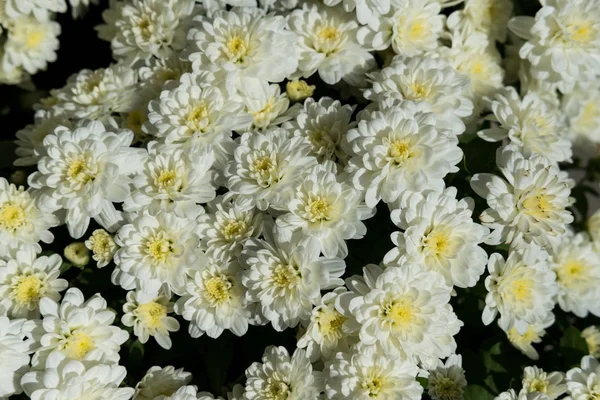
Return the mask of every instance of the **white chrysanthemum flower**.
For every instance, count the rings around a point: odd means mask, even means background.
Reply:
[[[496,162],[505,179],[491,174],[475,174],[471,180],[471,187],[477,194],[485,199],[489,207],[480,216],[481,223],[494,231],[485,243],[494,245],[504,242],[516,247],[529,243],[535,243],[544,247],[556,244],[567,230],[567,225],[573,222],[573,217],[568,208],[574,200],[570,197],[570,190],[574,185],[574,181],[568,178],[567,173],[559,169],[554,162],[542,155],[536,154],[526,158],[513,144],[497,149]]]
[[[550,268],[547,253],[533,243],[518,250],[511,250],[506,260],[499,253],[494,253],[490,256],[488,266],[489,275],[485,281],[485,286],[488,292],[482,318],[484,324],[488,325],[500,314],[498,324],[507,333],[515,326],[519,334],[524,334],[530,324],[542,323],[547,314],[551,312],[555,305],[554,298],[558,292],[558,287],[556,283],[556,276]]]
[[[539,360],[539,355],[537,351],[533,346],[534,342],[536,344],[541,342],[543,337],[546,333],[545,329],[554,324],[555,320],[554,314],[549,313],[542,318],[542,322],[529,324],[526,330],[523,334],[519,333],[514,326],[507,332],[507,337],[512,345],[532,360]]]
[[[149,154],[142,172],[133,178],[133,189],[123,205],[124,211],[133,212],[148,209],[153,212],[163,211],[168,212],[174,212],[177,216],[190,218],[198,214],[198,203],[205,203],[214,199],[216,194],[210,169],[214,161],[214,157],[211,151],[200,151],[192,149],[175,148],[168,151],[162,151],[155,141],[148,145]]]
[[[58,90],[51,99],[55,100],[55,104],[51,106],[51,110],[58,114],[62,113],[75,118],[105,119],[111,112],[127,112],[132,110],[138,101],[138,78],[135,70],[121,64],[117,64],[106,68],[91,70],[85,69],[71,76],[64,87]]]
[[[287,30],[285,18],[281,16],[265,15],[262,10],[255,8],[237,8],[231,11],[216,11],[210,19],[200,15],[195,18],[198,22],[197,26],[191,28],[188,34],[189,46],[186,50],[195,72],[211,69],[224,71],[227,77],[226,81],[228,90],[232,93],[237,89],[244,86],[244,78],[257,78],[261,80],[272,82],[281,82],[297,69],[298,57],[295,46],[297,39],[295,34]]]
[[[118,365],[98,365],[88,368],[82,363],[78,361],[61,362],[57,359],[57,363],[50,364],[46,370],[29,372],[23,376],[22,383],[25,393],[33,399],[99,399],[126,400],[130,399],[134,392],[134,388],[124,387],[119,387],[127,373],[125,367]]]
[[[299,37],[298,42],[299,62],[297,76],[307,78],[317,72],[324,82],[331,85],[337,83],[342,80],[354,86],[364,86],[365,80],[365,73],[375,67],[375,60],[368,50],[359,44],[357,39],[358,25],[355,20],[348,17],[340,7],[330,8],[309,3],[304,3],[302,9],[294,10],[288,17],[288,25]]]
[[[595,326],[589,326],[582,331],[581,335],[585,340],[588,347],[589,354],[597,359],[600,355],[600,330]]]
[[[251,314],[247,307],[246,294],[246,289],[242,284],[240,275],[243,270],[240,264],[236,262],[230,262],[218,265],[212,260],[203,268],[189,272],[190,277],[181,298],[176,302],[175,311],[190,322],[189,329],[191,337],[198,337],[206,333],[210,338],[218,338],[226,329],[231,331],[238,336],[243,336],[247,331]]]
[[[561,104],[561,108],[568,122],[570,132],[570,138],[576,148],[585,152],[591,152],[595,155],[600,144],[600,85],[595,81],[590,83],[586,83],[582,86],[578,85],[562,97]]]
[[[394,57],[390,65],[380,71],[369,74],[372,87],[365,90],[364,96],[371,101],[376,101],[393,99],[427,103],[438,117],[438,127],[458,135],[465,131],[465,126],[461,119],[468,117],[473,113],[473,103],[467,98],[469,80],[462,76],[443,59],[433,55],[410,58],[399,56]]]
[[[165,349],[170,349],[172,344],[169,333],[178,331],[180,326],[178,321],[174,318],[167,315],[173,312],[173,302],[171,302],[171,294],[168,288],[162,289],[157,292],[131,291],[127,293],[127,301],[123,306],[123,310],[124,314],[121,319],[122,323],[126,326],[132,327],[135,335],[141,343],[147,343],[149,336],[153,336],[158,344]]]
[[[278,332],[290,327],[295,327],[300,320],[309,320],[312,308],[321,301],[321,290],[331,289],[343,285],[343,281],[339,277],[344,273],[345,267],[344,261],[338,258],[328,259],[320,256],[319,247],[312,241],[304,241],[299,245],[299,238],[295,235],[288,239],[275,227],[268,227],[264,232],[265,240],[251,238],[246,241],[243,256],[245,262],[249,267],[242,276],[242,282],[248,289],[247,299],[251,302],[257,302],[266,320],[270,321]]]
[[[277,128],[263,133],[255,132],[247,132],[242,135],[239,145],[234,152],[234,159],[228,163],[224,172],[229,190],[234,193],[252,200],[260,210],[265,210],[269,207],[282,210],[287,208],[287,202],[294,190],[291,190],[306,170],[317,163],[314,157],[309,156],[310,146],[307,140],[302,137],[292,137],[288,130]]]
[[[129,334],[124,330],[112,325],[116,317],[116,313],[108,309],[106,301],[99,293],[86,300],[78,288],[70,288],[65,294],[60,304],[49,298],[43,298],[40,302],[40,309],[42,316],[42,325],[33,324],[31,320],[26,323],[25,328],[30,331],[36,341],[41,347],[33,354],[32,365],[34,369],[52,368],[51,364],[55,361],[60,362],[64,360],[75,360],[83,362],[87,367],[97,364],[118,364],[120,346],[127,341]]]
[[[324,371],[326,399],[337,400],[353,399],[358,400],[383,400],[387,399],[402,400],[416,400],[421,399],[423,389],[416,379],[419,369],[415,364],[407,360],[390,357],[374,346],[365,346],[359,343],[348,352],[339,352],[331,362],[327,363]]]
[[[191,373],[184,371],[183,368],[175,369],[172,365],[162,368],[158,366],[154,366],[149,369],[141,380],[135,387],[135,393],[132,400],[154,400],[163,396],[170,396],[180,388],[185,386],[191,381],[192,377]]]
[[[241,253],[245,241],[251,237],[259,237],[262,232],[263,222],[263,214],[242,200],[226,196],[221,196],[207,205],[207,213],[200,215],[197,220],[198,224],[197,229],[200,236],[203,249],[208,256],[216,260],[226,261],[237,258]]]
[[[335,6],[342,3],[343,7],[346,12],[350,12],[356,9],[356,17],[361,24],[366,25],[366,24],[375,25],[379,22],[379,17],[388,13],[392,7],[393,1],[387,0],[323,0],[323,3],[328,6]]]
[[[322,375],[319,371],[314,371],[309,359],[307,358],[304,350],[298,349],[290,356],[287,350],[283,347],[268,346],[265,350],[261,362],[254,362],[246,371],[246,390],[243,398],[250,400],[277,400],[281,399],[292,400],[313,400],[318,398],[323,388]]]
[[[286,92],[290,100],[295,102],[302,101],[308,98],[313,96],[314,92],[316,89],[316,85],[309,85],[305,80],[299,79],[294,80],[289,80],[286,84]]]
[[[7,39],[4,43],[4,53],[2,59],[2,68],[9,71],[21,67],[30,74],[34,74],[39,70],[45,70],[48,63],[56,60],[56,52],[59,46],[58,36],[60,33],[60,26],[57,22],[51,21],[39,21],[31,17],[19,17],[11,21]]]
[[[462,366],[462,357],[459,355],[451,355],[444,364],[440,361],[437,367],[429,371],[428,382],[428,393],[432,400],[463,400],[463,391],[467,384],[465,376],[465,372]]]
[[[16,132],[17,141],[16,139],[17,148],[15,152],[18,157],[14,162],[14,166],[25,166],[36,165],[43,152],[43,139],[50,134],[59,126],[65,126],[72,129],[72,123],[64,114],[56,113],[44,110],[39,110],[35,115],[35,122]]]
[[[379,23],[374,29],[370,26],[361,27],[357,35],[360,43],[370,49],[384,50],[391,46],[395,53],[407,56],[413,56],[434,51],[440,46],[438,39],[444,28],[445,16],[441,12],[440,2],[426,0],[393,0],[392,12],[380,18]]]
[[[139,61],[144,61],[154,57],[161,59],[167,58],[184,47],[187,29],[194,6],[194,0],[132,0],[119,7],[116,20],[104,20],[107,24],[114,25],[114,36],[111,41],[111,48],[116,59],[124,59],[128,65],[132,65]],[[110,13],[104,13],[103,17],[110,17]]]
[[[486,34],[492,42],[495,41],[505,42],[507,35],[507,26],[513,10],[513,2],[509,0],[465,0],[463,9],[452,13],[447,20],[448,27],[452,30],[459,30],[464,37],[467,37],[478,32]]]
[[[428,189],[442,190],[444,186],[443,178],[449,173],[459,171],[455,165],[464,157],[456,137],[440,133],[436,128],[436,116],[425,103],[404,101],[395,106],[391,106],[381,111],[365,112],[357,128],[349,131],[347,137],[353,155],[346,169],[353,173],[352,182],[357,189],[366,191],[366,205],[373,208],[381,200],[387,203],[395,202],[404,190],[418,191]]]
[[[93,231],[91,236],[85,242],[85,246],[93,253],[92,257],[97,263],[98,268],[102,268],[112,261],[115,254],[118,248],[113,238],[109,233],[102,229],[97,229]]]
[[[141,89],[145,92],[141,96],[150,100],[159,97],[165,85],[171,85],[176,86],[179,81],[184,74],[191,73],[191,63],[184,60],[180,59],[178,53],[174,53],[172,56],[164,59],[152,59],[148,61],[147,66],[142,66],[138,71]]]
[[[600,393],[600,365],[598,360],[591,356],[584,356],[581,361],[581,366],[571,369],[566,373],[567,387],[567,392],[570,396],[569,399],[574,400],[587,400],[592,399]]]
[[[35,18],[40,21],[45,21],[49,20],[53,13],[64,13],[67,9],[67,4],[65,0],[4,0],[2,3],[2,13],[14,20],[15,19],[24,15],[36,17]]]
[[[447,284],[460,287],[470,287],[475,285],[484,271],[487,263],[487,254],[479,245],[483,242],[489,233],[488,229],[472,221],[473,200],[468,198],[457,201],[457,189],[452,187],[440,192],[431,191],[419,193],[405,192],[396,204],[399,208],[391,211],[391,220],[405,232],[396,232],[391,235],[392,242],[397,246],[385,255],[383,263],[390,264],[415,263],[421,265],[424,269],[438,272],[445,276]]]
[[[522,382],[523,390],[528,393],[537,392],[545,394],[551,400],[555,400],[567,391],[567,386],[565,383],[565,374],[562,372],[552,372],[548,373],[535,366],[529,366],[524,369]]]
[[[364,268],[366,290],[364,294],[351,300],[350,309],[361,326],[360,333],[360,341],[366,345],[378,345],[388,357],[395,356],[405,357],[421,364],[426,368],[436,366],[439,359],[449,357],[456,349],[456,343],[453,336],[457,334],[462,324],[455,315],[449,303],[452,288],[446,284],[443,276],[437,272],[425,271],[415,264],[406,264],[401,267],[389,267],[384,270],[375,266],[368,266]]]
[[[339,352],[348,352],[351,346],[358,342],[358,332],[359,326],[348,308],[348,302],[345,301],[350,293],[343,287],[339,287],[323,296],[320,302],[316,304],[311,313],[310,320],[306,325],[304,335],[298,339],[297,347],[305,349],[309,358],[314,362],[320,359],[325,360],[331,359]]]
[[[572,153],[567,128],[563,123],[560,111],[545,101],[535,92],[530,92],[521,99],[515,89],[507,86],[489,105],[495,116],[488,118],[493,121],[497,121],[499,125],[478,132],[479,136],[488,141],[499,141],[507,138],[526,156],[533,154],[541,154],[556,162],[570,161]]]
[[[291,131],[294,136],[298,136],[305,137],[311,145],[311,153],[317,158],[320,163],[329,160],[345,163],[348,157],[348,153],[343,144],[343,140],[346,136],[348,131],[356,126],[356,122],[351,121],[355,106],[343,105],[337,100],[327,97],[321,97],[317,102],[312,97],[305,100],[303,108],[299,112],[295,119],[284,124],[283,127]]]
[[[82,237],[89,225],[91,217],[108,230],[115,230],[123,219],[112,202],[122,202],[129,194],[129,175],[136,171],[145,153],[142,149],[134,149],[129,147],[134,135],[129,131],[119,131],[115,133],[106,130],[100,121],[81,120],[72,131],[66,127],[58,127],[53,134],[44,139],[45,154],[38,163],[38,171],[29,176],[29,184],[35,188],[42,189],[45,196],[66,210],[66,222],[71,236],[76,239]]]
[[[246,107],[245,112],[251,116],[251,124],[245,130],[254,131],[263,131],[281,124],[294,118],[300,109],[300,105],[295,105],[289,107],[290,101],[286,93],[282,93],[279,85],[256,79],[248,79],[244,81],[244,85],[240,90],[240,94]]]
[[[62,259],[58,254],[37,257],[32,249],[24,248],[19,250],[15,250],[13,255],[8,257],[5,261],[0,259],[0,305],[4,307],[11,318],[37,318],[40,314],[40,302],[42,298],[48,298],[54,301],[60,300],[60,292],[68,288],[68,281],[59,278]]]
[[[179,294],[184,290],[186,280],[185,274],[188,268],[202,266],[205,260],[203,253],[198,248],[199,238],[195,231],[196,226],[195,221],[178,217],[172,213],[160,212],[155,215],[143,213],[134,218],[131,223],[124,226],[117,233],[115,240],[120,247],[115,256],[115,263],[118,267],[113,274],[113,281],[129,291],[137,287],[150,291],[165,282],[174,293]]]
[[[367,207],[364,203],[360,192],[344,181],[339,181],[336,172],[336,164],[332,161],[327,161],[323,164],[319,164],[305,172],[305,176],[295,189],[287,205],[289,212],[281,215],[277,218],[277,225],[290,235],[294,231],[300,231],[307,240],[314,240],[320,251],[327,258],[339,257],[344,258],[348,255],[346,240],[363,238],[367,231],[366,227],[362,221],[374,215],[375,209]]]
[[[56,207],[40,199],[39,193],[27,191],[21,186],[17,188],[14,184],[10,184],[5,178],[0,177],[0,256],[6,255],[13,248],[30,247],[39,252],[41,248],[38,242],[50,243],[54,241],[54,236],[48,229],[59,225],[59,219],[52,213]]]
[[[6,311],[0,305],[0,369],[2,373],[0,376],[0,399],[6,399],[13,395],[22,393],[21,382],[21,376],[29,370],[30,354],[36,344],[33,340],[25,335],[22,328],[26,319],[16,319],[12,320],[6,316]]]
[[[527,59],[532,65],[531,73],[535,78],[555,85],[563,92],[568,92],[576,82],[595,81],[595,75],[600,67],[600,10],[594,0],[548,0],[543,2],[542,7],[537,13],[535,18],[522,16],[514,18],[510,21],[509,27],[515,33],[528,41],[521,48],[519,54],[522,59]]]
[[[550,264],[556,275],[559,290],[557,300],[562,310],[566,312],[572,312],[580,318],[585,318],[589,312],[600,316],[600,309],[598,305],[600,301],[600,256],[594,247],[586,233],[580,233],[575,235],[571,234],[564,235],[560,244],[554,251]]]

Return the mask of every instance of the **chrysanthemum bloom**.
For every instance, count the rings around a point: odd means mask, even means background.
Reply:
[[[485,279],[485,285],[488,292],[482,318],[484,324],[488,325],[500,314],[498,324],[504,331],[509,332],[514,326],[519,334],[524,334],[530,324],[542,323],[547,315],[551,312],[555,304],[554,298],[558,292],[556,276],[549,266],[548,254],[533,243],[520,249],[511,250],[506,260],[499,253],[493,253],[490,257],[488,265],[489,276]]]
[[[514,326],[506,333],[509,341],[512,345],[532,360],[539,360],[539,354],[533,345],[541,342],[543,337],[546,333],[545,329],[553,325],[555,321],[555,317],[553,313],[549,313],[544,317],[543,317],[541,322],[529,324],[526,330],[523,334],[519,333]]]
[[[333,360],[327,363],[324,371],[326,399],[337,400],[351,399],[362,400],[383,400],[387,399],[404,400],[416,400],[421,399],[423,388],[416,380],[416,376],[419,371],[417,365],[407,360],[390,357],[375,346],[366,346],[358,344],[347,352],[339,352]]]
[[[549,400],[555,400],[567,391],[567,386],[565,383],[565,373],[556,371],[548,373],[535,366],[525,368],[523,372],[523,380],[522,382],[523,390],[528,393],[537,392],[542,393],[548,396]]]
[[[328,6],[335,6],[342,3],[343,7],[346,12],[350,12],[356,9],[356,17],[361,24],[376,24],[379,20],[379,16],[387,14],[391,8],[392,1],[388,0],[324,0],[323,3]]]
[[[310,362],[303,350],[298,349],[290,356],[287,350],[283,347],[268,346],[265,350],[261,362],[254,362],[246,371],[246,389],[244,397],[250,400],[277,400],[283,398],[289,400],[313,400],[318,398],[323,389],[322,375],[319,371],[314,371]]]
[[[352,151],[352,157],[348,162],[346,170],[352,174],[352,184],[358,189],[366,192],[366,205],[372,208],[381,200],[387,203],[397,200],[401,193],[407,190],[443,189],[444,183],[443,178],[449,173],[458,171],[456,164],[464,157],[455,137],[441,133],[436,129],[437,119],[427,104],[419,102],[403,101],[396,105],[383,108],[379,111],[365,112],[356,129],[350,130],[346,136]]]
[[[600,357],[600,330],[595,326],[589,326],[582,331],[581,335],[585,340],[587,344],[590,355],[597,358]]]
[[[74,360],[83,362],[86,367],[98,364],[116,364],[119,360],[119,350],[121,345],[126,342],[129,336],[126,331],[112,325],[116,316],[115,312],[107,308],[106,300],[98,293],[86,300],[80,290],[76,288],[70,288],[65,294],[60,304],[49,298],[43,298],[40,302],[40,309],[42,316],[42,322],[41,326],[30,320],[24,326],[40,346],[34,354],[32,360],[32,365],[34,369],[52,368],[51,364],[56,361],[67,360]]]
[[[570,191],[575,182],[569,178],[566,172],[559,170],[556,164],[543,155],[535,154],[530,157],[525,157],[514,144],[497,149],[496,162],[505,179],[488,173],[474,175],[471,180],[471,187],[480,196],[486,199],[489,207],[480,216],[481,223],[493,230],[486,243],[494,245],[504,242],[518,248],[528,243],[535,243],[546,248],[558,242],[567,229],[567,225],[573,221],[573,217],[568,208],[574,200],[570,197]]]
[[[5,398],[22,393],[21,380],[22,375],[29,370],[30,354],[37,344],[34,341],[26,336],[22,329],[25,319],[11,319],[7,317],[5,309],[0,305],[0,370],[3,372],[0,376],[0,398]]]
[[[488,141],[499,141],[509,138],[512,144],[518,148],[527,158],[533,154],[541,154],[555,162],[570,161],[572,153],[567,128],[563,121],[559,110],[546,102],[535,92],[530,92],[521,99],[514,88],[508,86],[498,94],[495,99],[490,101],[490,107],[494,115],[487,118],[500,124],[478,132],[479,136]]]
[[[239,94],[245,105],[245,111],[251,118],[250,125],[245,129],[249,131],[264,131],[279,125],[294,118],[297,114],[301,106],[297,103],[290,107],[290,100],[285,92],[281,93],[280,85],[276,84],[269,84],[268,82],[256,79],[247,79],[241,89]]]
[[[597,395],[600,384],[600,364],[593,356],[584,356],[581,361],[581,366],[571,369],[566,373],[567,387],[567,392],[572,400],[587,400]]]
[[[600,85],[595,81],[582,85],[578,85],[562,97],[561,104],[561,109],[567,119],[569,130],[569,135],[574,147],[579,150],[589,153],[595,154],[597,146],[600,146]]]
[[[158,366],[154,366],[149,369],[141,380],[135,387],[135,393],[133,398],[136,400],[153,400],[159,396],[169,396],[176,392],[181,387],[185,386],[191,381],[192,377],[191,373],[184,371],[183,368],[175,369],[172,365],[162,368]]]
[[[459,330],[462,325],[454,313],[449,303],[452,288],[446,284],[443,276],[436,272],[423,270],[416,264],[406,264],[401,267],[389,267],[384,270],[374,266],[364,267],[365,283],[368,288],[364,295],[356,297],[350,301],[350,310],[361,325],[360,340],[364,345],[377,345],[390,357],[406,357],[416,363],[420,363],[426,367],[434,367],[439,359],[448,357],[456,350],[456,343],[453,337]]]
[[[477,33],[482,33],[489,37],[491,42],[497,41],[505,43],[507,35],[507,25],[512,14],[513,6],[513,2],[509,0],[465,0],[463,9],[455,11],[448,17],[447,24],[451,30],[459,30],[464,37],[467,37]]]
[[[136,171],[145,152],[140,149],[129,148],[134,135],[129,131],[119,131],[115,133],[106,130],[103,124],[98,121],[81,120],[73,131],[65,127],[58,127],[53,134],[44,139],[45,154],[38,163],[38,171],[29,176],[28,182],[33,188],[42,189],[45,201],[54,202],[61,208],[66,210],[66,222],[71,236],[76,239],[82,237],[89,225],[91,217],[106,229],[114,231],[122,221],[122,217],[112,202],[122,202],[129,194],[129,175]]]
[[[318,72],[320,78],[326,83],[332,85],[342,80],[354,86],[365,86],[365,73],[374,68],[376,64],[374,59],[367,49],[360,45],[357,40],[358,24],[355,20],[349,19],[342,9],[338,7],[330,8],[309,3],[304,3],[302,8],[294,11],[288,16],[288,27],[298,35],[298,47],[299,57],[298,72],[294,76],[307,78]]]
[[[428,382],[428,393],[432,400],[463,400],[464,388],[468,385],[465,376],[465,372],[462,366],[462,357],[459,355],[451,355],[444,364],[440,361],[437,367],[429,371]]]
[[[102,229],[98,229],[93,231],[91,236],[85,242],[85,246],[92,251],[92,257],[97,263],[98,268],[102,268],[111,262],[118,248],[112,236]]]

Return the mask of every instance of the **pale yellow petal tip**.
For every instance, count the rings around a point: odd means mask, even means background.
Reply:
[[[301,101],[307,98],[312,96],[316,88],[316,85],[309,85],[306,81],[302,80],[294,80],[296,81],[291,81],[286,84],[286,91],[288,96],[291,101],[296,102]]]
[[[83,242],[74,242],[65,247],[64,251],[64,255],[67,260],[74,265],[80,268],[82,268],[89,263],[90,259],[90,252]]]

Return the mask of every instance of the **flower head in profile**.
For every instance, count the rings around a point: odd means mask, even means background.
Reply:
[[[434,400],[461,400],[467,383],[465,376],[465,372],[462,366],[462,357],[459,355],[451,355],[444,364],[440,361],[436,368],[429,371],[428,384],[428,395]]]
[[[153,400],[160,396],[170,396],[180,388],[185,386],[191,381],[192,377],[191,373],[184,371],[183,368],[176,369],[172,366],[161,367],[159,366],[154,366],[149,369],[141,380],[136,384],[134,398],[136,400]]]

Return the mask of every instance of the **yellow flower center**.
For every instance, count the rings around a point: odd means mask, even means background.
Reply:
[[[382,391],[384,387],[384,381],[378,377],[374,377],[362,383],[362,388],[366,390],[368,392],[368,396],[371,397],[377,397]]]
[[[447,254],[450,251],[451,245],[450,235],[445,232],[439,231],[434,231],[427,236],[424,242],[429,251],[435,255],[438,256]]]
[[[272,279],[275,285],[281,288],[289,288],[297,283],[301,279],[301,275],[298,269],[295,265],[286,265],[280,264],[275,267],[272,275]]]
[[[342,35],[338,28],[334,26],[328,25],[321,28],[317,31],[316,39],[315,48],[318,52],[322,53],[328,56],[336,52],[342,39]]]
[[[554,207],[552,202],[555,196],[542,193],[538,193],[530,196],[525,199],[522,203],[525,213],[537,219],[547,219]]]
[[[213,277],[209,278],[205,283],[206,292],[209,300],[218,304],[221,304],[227,301],[230,297],[230,292],[233,285],[231,281],[224,275],[220,275]]]
[[[571,259],[559,266],[556,270],[558,281],[562,284],[566,286],[570,286],[575,285],[580,281],[585,280],[584,274],[588,269],[587,265],[581,261],[576,259]]]
[[[28,275],[20,278],[13,289],[13,294],[16,301],[21,307],[36,305],[39,301],[43,293],[42,282],[36,275]]]
[[[247,44],[241,37],[236,35],[236,36],[231,37],[228,41],[226,45],[228,55],[232,61],[236,62],[243,62],[248,49],[247,48]]]
[[[420,21],[415,21],[412,25],[409,31],[409,39],[411,40],[415,40],[419,39],[425,35],[428,31],[428,24],[427,24],[422,20],[418,20]]]
[[[432,383],[432,391],[435,395],[438,400],[458,400],[463,398],[463,391],[453,380],[448,377],[442,377]]]
[[[254,162],[253,166],[255,170],[259,172],[264,173],[268,172],[272,167],[272,162],[270,157],[266,156],[263,157],[258,159]]]
[[[326,27],[321,29],[318,34],[319,38],[324,41],[330,41],[330,42],[338,40],[340,36],[338,29],[332,26],[328,26]]]
[[[533,286],[533,281],[528,278],[519,278],[509,283],[508,292],[514,296],[517,301],[526,301],[531,298],[531,293]]]
[[[41,30],[37,29],[32,31],[27,35],[26,42],[26,46],[31,49],[37,48],[41,43],[45,36],[44,32]]]
[[[201,102],[192,107],[187,116],[187,125],[195,131],[204,132],[208,124],[209,111],[206,102]]]
[[[177,178],[177,174],[175,170],[168,169],[166,170],[162,170],[156,180],[156,186],[163,188],[172,187],[176,182]]]
[[[95,179],[95,173],[91,170],[87,164],[87,159],[83,156],[78,156],[72,160],[67,169],[67,176],[72,180],[84,184]]]
[[[316,197],[310,200],[308,206],[308,217],[309,221],[314,223],[316,222],[329,221],[331,218],[331,206],[327,199],[320,196],[316,196]]]
[[[138,305],[137,311],[140,318],[147,327],[151,329],[155,329],[159,327],[162,323],[162,319],[167,315],[167,307],[159,303],[153,301],[151,302]]]
[[[405,98],[409,100],[422,100],[428,97],[429,93],[429,88],[423,84],[416,82],[412,82],[408,87],[408,89],[404,95]]]
[[[412,155],[411,147],[409,141],[405,139],[406,140],[398,140],[390,142],[388,150],[388,155],[396,165],[403,165]]]
[[[402,329],[406,328],[415,320],[416,316],[416,311],[414,307],[408,299],[400,299],[395,301],[392,301],[384,305],[383,310],[383,316],[395,326]]]
[[[566,29],[568,33],[569,38],[573,41],[583,44],[589,43],[595,38],[596,32],[590,21],[582,21],[579,23],[571,24],[567,25]]]
[[[149,239],[146,244],[146,253],[157,262],[165,262],[168,258],[173,252],[173,242],[167,238],[163,231],[161,233]]]
[[[243,221],[235,220],[231,220],[225,224],[221,231],[226,240],[233,240],[238,238],[242,234],[246,231],[246,223]]]
[[[109,251],[112,246],[113,241],[109,234],[103,230],[99,230],[94,232],[90,240],[92,247],[92,252],[95,254],[103,254]]]
[[[267,398],[270,400],[286,400],[288,399],[291,388],[288,384],[280,380],[272,379],[268,384],[266,391],[268,396]]]
[[[547,391],[548,382],[544,379],[536,378],[531,381],[529,385],[528,391],[531,392],[535,392],[546,393]]]
[[[78,360],[82,360],[89,352],[95,348],[94,342],[92,338],[88,335],[84,333],[77,333],[68,337],[64,349],[70,358]]]
[[[10,202],[8,202],[0,207],[0,226],[4,229],[14,231],[24,226],[27,222],[25,209],[21,206]]]
[[[323,337],[329,337],[339,339],[343,336],[342,326],[346,322],[347,318],[335,310],[323,310],[319,315],[317,324],[318,322],[319,331]]]

